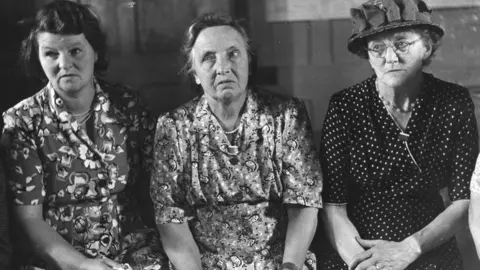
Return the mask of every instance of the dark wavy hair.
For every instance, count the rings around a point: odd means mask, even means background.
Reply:
[[[95,76],[102,76],[108,68],[108,58],[107,51],[106,36],[102,29],[98,16],[91,6],[79,4],[74,2],[61,0],[62,1],[55,1],[46,5],[37,11],[33,25],[28,36],[23,40],[20,55],[20,62],[24,69],[27,76],[39,78],[43,81],[47,80],[39,61],[37,35],[43,32],[61,35],[73,35],[84,34],[87,40],[97,54],[98,58],[94,66],[94,70]]]
[[[220,26],[227,26],[231,27],[237,31],[242,37],[245,43],[248,55],[249,65],[251,65],[252,59],[251,41],[245,27],[241,26],[241,21],[233,18],[232,16],[216,13],[205,13],[193,21],[193,22],[186,32],[185,34],[184,41],[182,47],[182,51],[184,58],[184,65],[180,72],[188,76],[192,74],[192,65],[193,61],[192,56],[192,49],[200,33],[207,28],[211,27]]]

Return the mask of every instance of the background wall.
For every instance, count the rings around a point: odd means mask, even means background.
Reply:
[[[192,98],[196,93],[190,89],[188,82],[178,74],[181,64],[179,50],[183,33],[193,18],[206,11],[219,11],[245,18],[252,37],[258,71],[256,80],[265,87],[302,98],[306,102],[318,142],[323,120],[330,96],[335,92],[361,81],[372,73],[368,63],[350,54],[346,49],[346,41],[352,32],[349,19],[336,17],[288,22],[267,22],[266,0],[117,0],[113,1],[97,0],[74,0],[78,2],[90,4],[96,9],[108,34],[108,40],[111,50],[111,66],[107,77],[113,81],[126,83],[138,90],[148,103],[156,115],[163,111],[169,110]],[[434,20],[444,26],[447,32],[440,50],[430,69],[437,77],[459,83],[469,88],[475,101],[480,105],[480,26],[480,9],[466,6],[457,7],[453,4],[467,1],[444,1],[450,8],[435,8]],[[22,99],[35,93],[42,85],[25,79],[17,64],[19,43],[26,33],[20,22],[34,14],[35,9],[52,0],[0,0],[0,24],[6,27],[6,39],[0,43],[0,74],[3,83],[0,110],[4,110]],[[480,262],[476,259],[467,227],[458,238],[469,270],[480,269]],[[480,106],[477,106],[477,115],[480,120]]]
[[[192,98],[195,94],[189,87],[187,81],[179,74],[182,64],[180,56],[180,48],[184,32],[194,18],[203,13],[213,11],[230,13],[230,0],[184,0],[180,1],[172,0],[139,0],[135,1],[125,0],[108,1],[100,0],[79,0],[79,2],[90,4],[96,8],[108,33],[109,42],[111,49],[111,64],[107,79],[128,84],[137,89],[149,104],[155,114],[172,109]]]
[[[138,90],[150,106],[155,115],[174,108],[192,98],[196,93],[190,89],[188,82],[179,73],[182,64],[180,56],[180,47],[184,32],[194,18],[203,13],[213,11],[232,13],[232,0],[116,0],[112,1],[98,0],[72,0],[72,1],[91,5],[99,16],[107,34],[110,56],[110,66],[107,76],[109,80],[127,84]],[[0,109],[5,110],[22,99],[31,95],[43,87],[38,81],[31,82],[26,79],[18,65],[18,54],[21,41],[25,36],[28,24],[27,20],[33,18],[36,9],[53,0],[0,0],[0,23],[5,26],[8,38],[0,43],[0,58],[3,64],[0,68],[0,76],[6,84],[6,94],[4,99],[0,101]]]
[[[248,0],[249,23],[260,70],[267,70],[275,75],[265,82],[268,86],[276,91],[293,95],[302,99],[306,102],[312,122],[316,137],[316,141],[319,142],[320,133],[330,96],[335,92],[359,82],[372,74],[371,69],[367,61],[359,58],[348,52],[346,48],[347,40],[352,32],[351,23],[348,18],[281,22],[267,22],[265,6],[269,0]],[[459,1],[461,7],[455,7],[456,1],[443,2],[450,8],[435,8],[433,20],[443,26],[446,31],[442,46],[427,71],[442,79],[458,83],[469,89],[476,104],[477,123],[480,123],[480,8],[471,6],[465,6],[465,1]],[[480,269],[480,263],[477,258],[467,226],[457,237],[466,265],[466,270]],[[288,0],[277,0],[284,2]]]
[[[277,77],[267,83],[277,90],[297,96],[305,100],[309,105],[310,113],[315,131],[319,134],[330,96],[335,92],[359,82],[372,74],[371,69],[368,62],[349,53],[346,48],[346,42],[352,32],[350,19],[340,19],[282,22],[267,22],[266,17],[265,4],[266,0],[249,0],[249,21],[260,68],[275,68]],[[443,26],[447,33],[443,40],[443,44],[428,71],[434,73],[437,77],[464,85],[474,91],[480,84],[480,32],[480,8],[463,6],[458,8],[435,9],[433,20]]]

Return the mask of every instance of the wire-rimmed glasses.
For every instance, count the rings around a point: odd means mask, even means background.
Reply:
[[[386,54],[388,48],[390,47],[397,53],[403,53],[401,54],[407,53],[411,45],[418,41],[422,39],[421,37],[417,39],[412,41],[400,40],[393,42],[392,44],[378,43],[372,44],[374,45],[370,47],[366,47],[366,48],[372,55],[373,56],[379,58],[384,58]]]

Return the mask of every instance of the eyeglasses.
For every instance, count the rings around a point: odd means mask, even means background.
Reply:
[[[408,52],[410,46],[421,39],[422,38],[417,39],[409,42],[404,40],[401,40],[393,42],[393,44],[388,45],[384,43],[381,43],[375,44],[370,48],[365,48],[375,57],[380,58],[384,58],[386,54],[387,49],[391,46],[395,53],[401,53],[403,54]]]

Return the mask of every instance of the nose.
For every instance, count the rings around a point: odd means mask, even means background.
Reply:
[[[231,71],[231,63],[228,58],[224,56],[220,56],[218,59],[216,65],[217,63],[216,71],[217,75],[222,75],[229,74]]]
[[[398,56],[393,48],[394,47],[388,46],[385,52],[385,59],[387,63],[391,63],[398,62]]]
[[[71,58],[68,54],[60,54],[58,60],[59,58],[59,67],[62,69],[68,70],[69,69],[73,66],[73,62]]]

